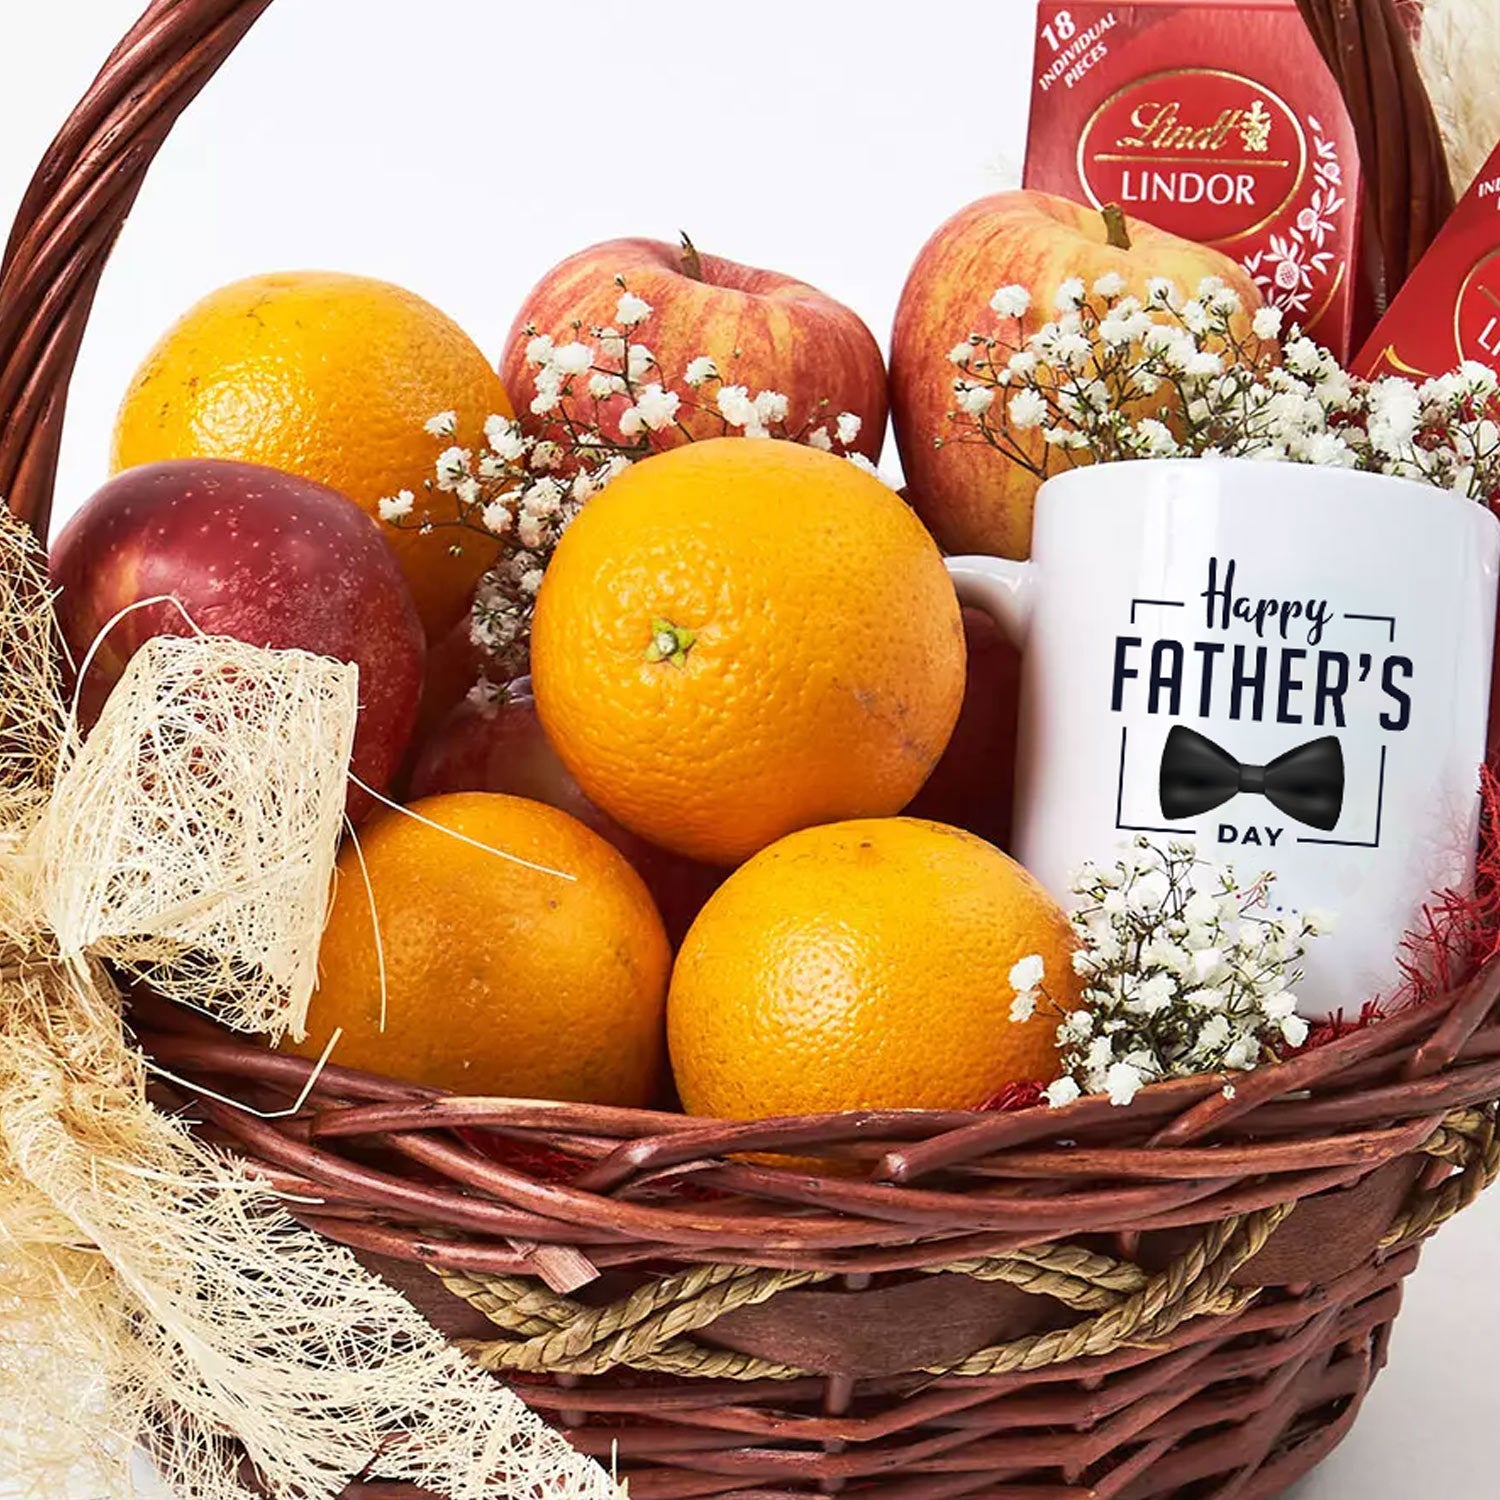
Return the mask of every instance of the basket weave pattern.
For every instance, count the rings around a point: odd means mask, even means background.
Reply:
[[[394,1278],[480,1361],[562,1425],[580,1449],[618,1461],[638,1499],[850,1490],[917,1500],[972,1494],[1014,1499],[1277,1495],[1344,1434],[1385,1357],[1389,1331],[1420,1242],[1500,1174],[1500,962],[1462,991],[1226,1085],[1219,1075],[1154,1086],[1125,1113],[1099,1100],[1011,1114],[867,1113],[730,1125],[641,1110],[451,1097],[328,1068],[296,1120],[258,1118],[212,1098],[226,1094],[271,1115],[296,1103],[312,1065],[266,1052],[144,999],[136,1012],[149,1052],[171,1073],[203,1085],[191,1106],[209,1134],[256,1164],[293,1198],[298,1216]],[[759,1164],[744,1154],[813,1150],[818,1169]]]
[[[352,1248],[587,1452],[617,1460],[637,1500],[867,1493],[882,1500],[1263,1500],[1282,1491],[1341,1440],[1384,1361],[1402,1286],[1424,1239],[1500,1174],[1500,962],[1456,992],[1253,1075],[1187,1079],[1148,1088],[1126,1112],[1100,1100],[1014,1113],[875,1112],[736,1124],[655,1112],[524,1101],[461,1099],[330,1066],[309,1084],[312,1069],[138,994],[133,1023],[164,1075],[163,1098],[281,1187],[302,1221]],[[46,532],[68,382],[106,258],[160,142],[270,0],[156,0],[112,56],[37,170],[0,267],[0,488],[16,513]],[[1368,229],[1389,290],[1409,271],[1452,201],[1435,133],[1391,0],[1298,0],[1348,97],[1375,192]],[[411,1495],[376,1474],[351,1493],[378,1500]]]

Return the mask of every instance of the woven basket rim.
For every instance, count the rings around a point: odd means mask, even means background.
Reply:
[[[463,1346],[551,1416],[585,1452],[622,1456],[635,1500],[777,1500],[841,1490],[893,1500],[1178,1500],[1186,1494],[1268,1500],[1321,1459],[1346,1433],[1387,1353],[1390,1324],[1422,1240],[1500,1175],[1500,959],[1460,989],[1252,1074],[1203,1076],[1149,1086],[1126,1111],[1094,1097],[1056,1111],[871,1111],[743,1123],[543,1101],[464,1099],[276,1054],[144,995],[133,997],[131,1019],[165,1097],[282,1190],[294,1215],[388,1272],[410,1270],[421,1305],[481,1315],[491,1336]],[[50,147],[25,194],[0,266],[0,489],[15,514],[46,536],[69,383],[103,267],[160,144],[271,0],[151,0]],[[1440,138],[1393,0],[1296,0],[1345,97],[1371,187],[1367,237],[1389,293],[1413,267],[1453,204]],[[724,1341],[733,1319],[779,1307],[811,1327],[799,1297],[850,1296],[845,1325],[944,1285],[1009,1290],[1074,1314],[1057,1324],[976,1334],[969,1346],[912,1356],[879,1373]],[[1348,1266],[1288,1271],[1286,1233],[1358,1200],[1367,1220]],[[858,1173],[766,1164],[745,1156],[769,1151],[858,1166]],[[366,1500],[417,1500],[413,1489],[370,1481],[349,1492]],[[517,1145],[570,1160],[566,1179],[513,1152]],[[623,1295],[573,1297],[621,1281]]]

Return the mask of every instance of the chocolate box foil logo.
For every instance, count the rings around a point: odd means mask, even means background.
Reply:
[[[1178,69],[1142,77],[1113,94],[1098,107],[1084,128],[1078,147],[1078,176],[1096,206],[1114,203],[1160,227],[1198,241],[1225,244],[1250,236],[1277,218],[1297,194],[1307,167],[1307,140],[1298,118],[1278,95],[1251,79],[1218,69]]]
[[[1500,367],[1500,248],[1486,254],[1475,264],[1464,279],[1455,304],[1455,342],[1460,359],[1480,361],[1493,367]]]

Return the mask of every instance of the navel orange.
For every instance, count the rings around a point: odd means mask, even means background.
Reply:
[[[380,280],[329,272],[291,272],[256,276],[221,288],[194,305],[160,340],[132,380],[116,422],[112,460],[115,471],[164,459],[207,457],[254,461],[328,484],[375,514],[380,499],[409,489],[422,498],[422,484],[432,473],[439,446],[423,427],[437,413],[457,413],[456,443],[473,449],[480,441],[486,416],[512,413],[503,386],[481,351],[452,320],[418,295]],[[496,548],[475,535],[440,528],[428,533],[383,527],[408,578],[430,640],[460,617],[479,576],[494,558]]]
[[[561,539],[542,584],[532,628],[532,677],[539,714],[562,759],[590,797],[622,824],[662,846],[710,863],[733,864],[796,828],[843,818],[897,813],[917,791],[949,740],[964,689],[964,644],[959,606],[935,545],[907,505],[880,481],[843,459],[795,443],[726,438],[689,444],[638,463],[592,500]]]
[[[741,1119],[859,1109],[976,1107],[1010,1082],[1051,1082],[1058,1073],[1053,1005],[1040,999],[1030,1019],[1012,1019],[1011,968],[1024,957],[1042,957],[1046,992],[1060,1007],[1076,1007],[1079,986],[1071,967],[1073,940],[1065,913],[1015,861],[971,834],[923,820],[896,818],[845,822],[800,831],[768,847],[728,878],[700,913],[678,956],[667,1005],[671,1064],[684,1107],[691,1113]]]
[[[489,792],[432,797],[373,819],[341,856],[336,896],[320,952],[320,985],[314,997],[306,1040],[284,1045],[303,1056],[319,1056],[336,1028],[343,1028],[332,1061],[455,1092],[640,1106],[650,1103],[661,1075],[664,1049],[663,1010],[671,957],[659,916],[640,877],[611,845],[566,813],[536,802]],[[547,868],[534,870],[492,851],[502,851]],[[379,925],[379,949],[371,914],[372,898]],[[385,970],[384,1025],[380,971]]]

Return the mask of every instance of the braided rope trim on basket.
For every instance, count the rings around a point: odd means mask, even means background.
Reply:
[[[461,1341],[458,1346],[488,1371],[577,1376],[598,1376],[618,1367],[704,1379],[791,1380],[817,1372],[699,1343],[689,1337],[737,1308],[763,1303],[785,1291],[838,1279],[836,1273],[717,1264],[694,1266],[638,1288],[617,1302],[591,1308],[522,1277],[435,1271],[449,1291],[476,1308],[513,1338]],[[1264,1289],[1230,1287],[1232,1275],[1256,1256],[1296,1206],[1294,1202],[1223,1220],[1208,1227],[1198,1242],[1154,1277],[1131,1264],[1064,1243],[1039,1246],[1000,1257],[964,1259],[925,1268],[927,1274],[957,1274],[1004,1283],[1093,1315],[1078,1323],[984,1348],[955,1363],[912,1373],[953,1376],[988,1376],[1028,1371],[1150,1344],[1195,1318],[1233,1316],[1250,1305]],[[1381,1252],[1429,1235],[1468,1205],[1500,1176],[1500,1137],[1494,1108],[1455,1111],[1421,1147],[1422,1154],[1458,1169],[1434,1187],[1418,1189],[1378,1246]]]

